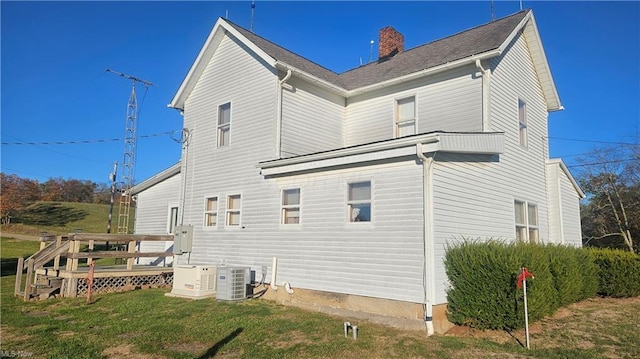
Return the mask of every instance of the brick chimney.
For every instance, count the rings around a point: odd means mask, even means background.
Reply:
[[[404,36],[392,27],[388,26],[380,30],[379,35],[379,57],[378,61],[382,61],[386,60],[403,51],[404,49]]]

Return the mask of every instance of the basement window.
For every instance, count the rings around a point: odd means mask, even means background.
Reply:
[[[295,189],[287,189],[282,191],[282,215],[281,224],[300,224],[300,188]]]
[[[362,182],[350,183],[348,186],[348,200],[347,204],[349,216],[349,222],[371,222],[371,181],[366,182]]]
[[[538,243],[539,239],[538,209],[536,204],[531,203],[524,201],[514,200],[515,218],[516,240],[523,242]]]

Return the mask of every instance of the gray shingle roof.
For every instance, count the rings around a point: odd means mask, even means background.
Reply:
[[[227,20],[225,20],[250,41],[276,60],[287,64],[347,90],[354,89],[388,80],[493,50],[499,48],[530,10],[524,10],[517,13],[471,29],[401,52],[385,62],[375,62],[338,74],[263,38]]]

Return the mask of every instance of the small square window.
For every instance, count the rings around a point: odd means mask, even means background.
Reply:
[[[349,222],[371,222],[371,181],[364,182],[350,183],[348,186],[348,201],[347,203],[349,215]]]

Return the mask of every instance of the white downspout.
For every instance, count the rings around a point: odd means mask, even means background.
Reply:
[[[489,91],[490,73],[490,69],[483,69],[480,59],[476,59],[475,64],[478,69],[482,74],[482,126],[483,132],[489,132],[491,127],[489,115]]]
[[[292,73],[291,69],[287,69],[287,73],[283,79],[277,81],[277,97],[276,104],[277,102],[276,125],[276,159],[281,159],[281,149],[282,127],[282,113],[283,95],[282,93],[285,82],[291,77]]]
[[[433,305],[435,301],[435,269],[434,236],[433,225],[434,221],[433,210],[433,173],[432,169],[433,161],[433,157],[426,157],[423,152],[422,144],[418,143],[416,146],[416,154],[422,164],[423,170],[423,228],[424,274],[424,288],[425,316],[424,318],[428,337],[434,334],[433,315]]]

